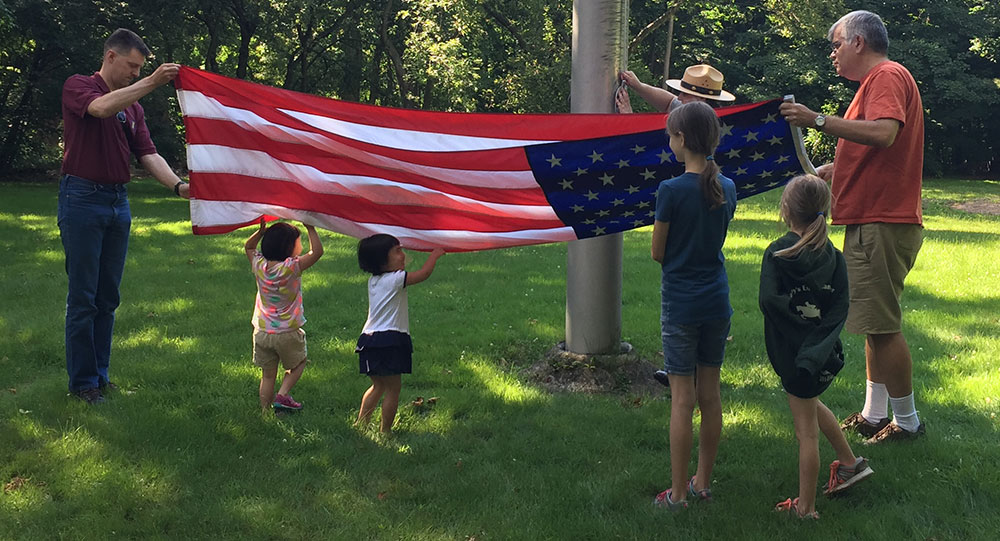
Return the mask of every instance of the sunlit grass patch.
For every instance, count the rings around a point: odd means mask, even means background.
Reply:
[[[462,364],[479,378],[484,390],[506,403],[519,404],[537,402],[545,399],[543,391],[535,387],[529,387],[508,373],[499,371],[475,357],[470,357]]]
[[[88,538],[531,539],[642,539],[666,535],[695,538],[887,538],[986,539],[1000,526],[1000,469],[1000,372],[999,217],[956,211],[950,204],[968,198],[1000,200],[1000,183],[929,180],[925,192],[925,241],[903,295],[904,329],[913,354],[917,408],[929,427],[926,439],[893,447],[864,447],[852,436],[855,452],[870,458],[877,474],[842,499],[820,500],[821,524],[801,524],[770,513],[773,504],[797,491],[796,442],[786,397],[766,358],[756,297],[761,251],[786,230],[777,217],[778,191],[742,200],[724,248],[735,314],[722,375],[724,430],[713,482],[716,503],[674,515],[651,508],[651,499],[669,484],[667,435],[670,401],[651,397],[550,394],[524,380],[519,373],[564,337],[566,246],[553,245],[445,255],[431,279],[409,292],[415,373],[405,376],[394,436],[379,435],[376,412],[370,427],[352,427],[368,378],[359,374],[354,345],[367,314],[366,275],[357,268],[355,239],[321,231],[326,254],[303,278],[310,363],[293,393],[306,407],[296,415],[261,416],[257,397],[260,372],[252,363],[251,318],[256,287],[241,246],[251,229],[215,236],[191,236],[185,201],[169,198],[151,181],[130,186],[134,224],[113,345],[112,378],[124,388],[99,407],[88,407],[66,391],[63,336],[66,284],[52,186],[3,185],[11,204],[0,211],[0,279],[9,295],[0,323],[0,484],[21,484],[0,496],[0,539]],[[649,257],[650,227],[624,234],[623,335],[649,362],[660,365],[659,268]],[[822,398],[841,418],[861,407],[865,373],[862,337],[843,334],[848,363]],[[842,246],[844,227],[831,228],[833,243]],[[835,458],[823,442],[822,469]],[[427,255],[414,252],[411,265],[419,265]],[[879,520],[854,520],[861,511]]]
[[[197,347],[203,340],[195,337],[173,337],[167,336],[161,328],[155,327],[145,327],[132,332],[122,338],[118,339],[121,346],[133,348],[144,346],[156,349],[172,348],[182,351],[187,351],[191,352],[196,351]]]

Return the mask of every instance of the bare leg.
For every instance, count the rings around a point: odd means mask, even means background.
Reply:
[[[907,396],[912,393],[912,360],[907,342],[901,332],[889,334],[868,335],[866,342],[866,364],[869,377],[872,381],[885,384],[890,397],[898,398]]]
[[[692,447],[692,419],[696,396],[694,381],[694,376],[685,376],[668,374],[671,390],[671,404],[669,436],[672,500],[676,502],[685,498],[688,478],[688,468]]]
[[[816,487],[819,464],[818,433],[818,423],[817,414],[818,398],[804,399],[788,394],[789,405],[793,416],[795,431],[799,444],[799,477],[798,514],[804,515],[815,511]]]
[[[259,388],[259,394],[260,406],[263,412],[270,411],[273,398],[276,377],[277,375],[277,366],[271,369],[262,369],[262,376]]]
[[[304,359],[298,366],[291,370],[286,370],[279,389],[279,394],[287,396],[292,388],[300,378],[307,363]]]
[[[369,376],[373,384],[365,392],[362,400],[358,418],[355,423],[355,426],[363,425],[367,424],[374,410],[385,391],[384,387],[377,376]]]
[[[871,337],[874,335],[867,335],[865,342],[866,374],[867,380],[877,383],[884,383],[884,379],[878,369],[879,367],[876,356],[876,351],[872,348]]]
[[[720,390],[720,368],[698,366],[696,390],[698,403],[701,413],[698,462],[694,487],[696,491],[710,488],[712,474],[721,436],[722,422],[722,414]]]
[[[820,429],[835,451],[838,460],[843,464],[847,466],[853,466],[856,461],[856,457],[853,452],[843,432],[840,428],[837,418],[833,414],[821,401],[817,400],[817,420]]]
[[[396,416],[401,388],[401,375],[397,374],[396,375],[384,377],[386,390],[382,404],[380,432],[384,433],[391,433],[394,420]]]

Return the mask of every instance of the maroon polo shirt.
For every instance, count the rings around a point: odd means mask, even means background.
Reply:
[[[110,91],[104,80],[95,72],[92,76],[74,75],[68,78],[64,84],[62,95],[62,110],[64,134],[64,153],[61,173],[77,176],[99,183],[122,184],[130,181],[129,145],[120,121],[113,115],[108,118],[97,118],[87,112],[89,106],[94,100]],[[143,108],[136,101],[125,109],[127,127],[133,132],[132,153],[137,157],[156,153],[156,149],[150,138],[144,118]]]

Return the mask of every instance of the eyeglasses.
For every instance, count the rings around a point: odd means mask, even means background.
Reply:
[[[843,43],[839,40],[831,42],[831,47],[832,51],[836,51],[840,48]]]

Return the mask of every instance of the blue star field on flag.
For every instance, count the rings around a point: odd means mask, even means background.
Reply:
[[[655,216],[655,195],[660,182],[682,174],[685,170],[670,150],[665,129],[629,135],[529,146],[525,149],[533,174],[559,218],[574,230],[579,239],[624,231],[652,224]],[[773,100],[742,111],[721,116],[721,141],[713,157],[723,173],[735,182],[738,200],[784,185],[794,176],[803,172],[796,155],[791,128],[778,112],[782,100]]]

